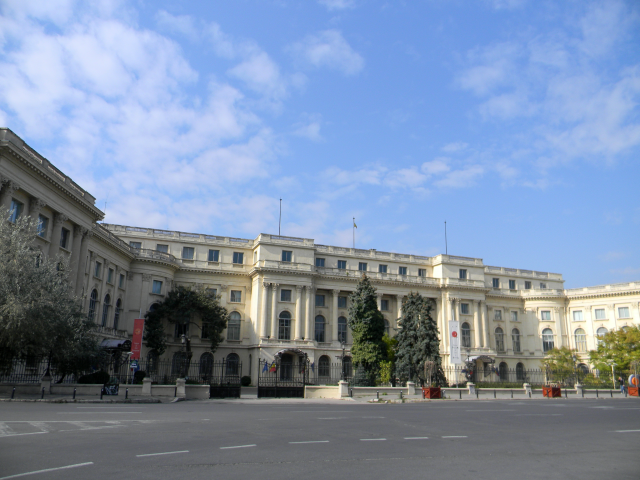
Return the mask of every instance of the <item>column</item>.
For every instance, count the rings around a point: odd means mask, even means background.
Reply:
[[[72,243],[71,248],[70,271],[71,273],[69,279],[72,287],[75,291],[75,289],[79,267],[80,254],[83,230],[85,230],[80,226],[75,224],[73,231]],[[114,277],[114,282],[117,286],[117,274],[115,279]]]
[[[0,195],[0,205],[8,210],[10,209],[12,197],[13,193],[21,187],[19,185],[12,181],[9,180],[5,182],[4,186]]]
[[[504,341],[505,353],[508,353],[510,347],[512,343],[511,336],[511,322],[510,324],[511,308],[509,307],[505,307],[505,316],[504,320],[505,324],[504,331]]]
[[[448,352],[448,319],[450,312],[450,301],[447,295],[443,293],[441,302],[442,306],[442,323],[441,338],[444,352]]]
[[[378,310],[381,310],[381,301],[383,294],[381,293],[376,293],[376,297],[377,305]]]
[[[54,215],[54,219],[52,232],[51,241],[48,254],[49,258],[53,258],[59,253],[62,226],[69,218],[64,215],[59,213]]]
[[[294,339],[299,342],[302,338],[302,324],[303,320],[302,309],[302,296],[303,286],[298,285],[295,287],[296,291],[296,311],[295,326],[295,332]]]
[[[307,314],[305,330],[305,336],[306,340],[313,340],[314,334],[313,324],[312,324],[314,317],[315,295],[316,288],[313,286],[306,286],[307,292]]]
[[[563,346],[563,334],[561,318],[563,311],[562,307],[554,307],[555,319],[555,323],[556,337],[554,340],[554,345],[557,349]]]
[[[34,221],[38,221],[38,216],[45,205],[46,207],[46,203],[40,199],[35,197],[30,199],[29,206],[29,214]]]
[[[333,297],[332,314],[332,332],[331,341],[338,341],[338,299],[340,290],[332,290]]]
[[[263,282],[262,285],[263,286],[262,295],[261,309],[260,316],[261,321],[260,330],[260,337],[266,339],[268,335],[268,296],[270,284],[266,282]]]
[[[141,291],[140,302],[140,306],[142,313],[146,312],[148,307],[149,294],[150,290],[149,285],[152,279],[151,275],[147,274],[143,274],[142,276]],[[106,278],[106,273],[105,275],[103,271],[103,278]]]
[[[277,307],[277,303],[278,286],[280,285],[274,283],[271,287],[272,287],[272,293],[271,316],[271,339],[278,339],[278,324]]]
[[[405,295],[396,295],[397,305],[397,317],[398,319],[401,318],[402,314],[402,303],[404,296]],[[377,300],[380,301],[380,300],[381,299]]]
[[[490,335],[488,319],[488,312],[487,308],[486,301],[481,301],[481,311],[483,327],[485,339],[484,344],[485,349],[491,347],[490,339]]]
[[[86,266],[89,242],[92,232],[88,230],[83,228],[82,233],[81,242],[79,248],[79,262],[76,279],[75,286],[76,295],[81,295],[84,287],[85,279]]]
[[[476,349],[483,346],[482,337],[482,331],[480,321],[480,301],[475,301],[474,299],[473,303],[474,309],[473,315],[474,327],[474,346]]]

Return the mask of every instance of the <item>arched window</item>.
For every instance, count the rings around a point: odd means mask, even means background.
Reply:
[[[154,303],[150,306],[148,311],[151,312],[155,311],[159,306],[159,303],[155,302],[157,303]]]
[[[286,311],[281,311],[279,318],[279,322],[278,339],[285,340],[290,340],[291,336],[291,314]]]
[[[577,365],[577,369],[584,375],[590,374],[589,373],[589,367],[583,363]]]
[[[504,339],[504,335],[503,331],[501,327],[497,327],[495,330],[495,334],[496,350],[498,352],[504,352],[505,350]]]
[[[499,369],[498,369],[500,381],[507,381],[508,379],[508,366],[506,362],[501,362],[499,365]]]
[[[328,356],[324,355],[320,357],[318,364],[318,376],[321,377],[329,377],[330,375],[330,361]]]
[[[240,313],[234,311],[230,313],[227,328],[227,340],[240,340],[241,317]]]
[[[550,328],[546,328],[542,331],[543,351],[544,352],[546,352],[554,348],[554,337],[553,332]]]
[[[581,328],[579,328],[574,331],[576,350],[579,352],[586,352],[587,348],[586,335],[585,330]]]
[[[107,326],[107,322],[108,318],[110,303],[110,296],[111,295],[107,294],[104,299],[101,324],[103,327]]]
[[[465,322],[461,324],[461,337],[462,345],[460,345],[464,348],[471,348],[471,331],[469,323]]]
[[[113,327],[116,331],[117,330],[119,325],[119,320],[121,309],[122,302],[121,299],[118,299],[115,306],[114,319]]]
[[[512,336],[513,352],[515,353],[519,353],[521,352],[520,339],[520,333],[518,329],[513,327],[512,332]]]
[[[211,377],[213,372],[213,366],[214,358],[212,352],[206,352],[201,355],[199,363],[199,372],[200,376],[206,379]]]
[[[323,316],[319,315],[315,317],[315,340],[318,342],[325,342],[325,319]]]
[[[95,289],[91,292],[90,296],[89,307],[88,315],[88,319],[91,323],[95,321],[95,316],[97,300],[97,296],[98,294],[96,289]]]
[[[518,362],[516,366],[516,379],[519,381],[524,381],[525,377],[524,365],[520,362]]]
[[[239,372],[239,357],[236,353],[232,353],[227,356],[226,361],[226,376],[238,376]]]
[[[346,356],[343,360],[343,366],[345,379],[351,378],[353,375],[352,360],[350,356]]]
[[[390,337],[390,324],[388,320],[386,319],[384,319],[385,330],[385,334]]]
[[[338,318],[338,338],[339,342],[344,343],[348,342],[347,341],[347,319],[343,316],[342,316]]]
[[[177,376],[181,374],[183,364],[186,360],[186,352],[175,352],[172,358],[172,362],[171,373],[173,376]]]
[[[608,332],[607,328],[603,327],[599,327],[596,334],[597,336],[597,341],[598,345],[602,343],[603,339],[603,338]]]

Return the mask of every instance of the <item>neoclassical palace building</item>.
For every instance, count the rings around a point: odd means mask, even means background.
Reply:
[[[271,360],[276,353],[289,350],[306,353],[312,362],[335,361],[342,355],[342,341],[348,351],[351,337],[347,324],[349,297],[362,273],[368,274],[378,291],[378,305],[385,318],[389,335],[395,335],[404,297],[414,290],[434,300],[444,362],[449,364],[449,320],[459,320],[462,357],[489,357],[512,368],[538,368],[546,350],[565,345],[577,350],[583,363],[588,361],[587,351],[596,347],[598,334],[639,323],[640,281],[564,290],[562,274],[484,265],[482,259],[447,255],[424,256],[320,245],[312,239],[260,234],[251,239],[99,223],[104,215],[95,205],[95,198],[30,147],[9,129],[0,129],[0,205],[11,210],[14,216],[27,215],[39,219],[41,229],[36,243],[46,255],[67,255],[75,272],[72,279],[76,294],[82,297],[84,308],[103,340],[131,339],[134,318],[140,318],[173,288],[180,285],[207,289],[216,295],[231,314],[224,341],[214,354],[217,361],[232,355],[242,361],[245,373],[257,378],[259,359]],[[167,359],[182,348],[181,338],[184,333],[190,337],[195,361],[208,350],[206,330],[175,331],[167,326]]]

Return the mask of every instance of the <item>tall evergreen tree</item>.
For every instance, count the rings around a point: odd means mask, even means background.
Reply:
[[[442,367],[439,351],[440,342],[438,336],[438,329],[435,321],[432,316],[433,306],[433,300],[424,298],[418,293],[411,292],[402,308],[402,316],[399,321],[399,332],[396,337],[398,342],[396,350],[396,371],[401,380],[409,380],[417,378],[422,385],[432,382],[437,386],[446,386],[446,380]],[[433,366],[430,379],[427,365],[428,361],[433,362]]]
[[[350,297],[351,301],[348,324],[352,332],[353,342],[351,353],[353,362],[365,376],[364,381],[370,385],[375,385],[375,381],[380,369],[380,364],[386,357],[386,345],[382,339],[385,332],[384,318],[377,306],[376,290],[364,273],[354,292]]]

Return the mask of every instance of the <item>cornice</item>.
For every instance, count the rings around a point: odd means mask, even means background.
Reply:
[[[625,296],[640,295],[640,289],[635,290],[623,291],[612,292],[614,291],[604,292],[598,292],[573,295],[566,295],[567,300],[586,299],[605,298]]]

